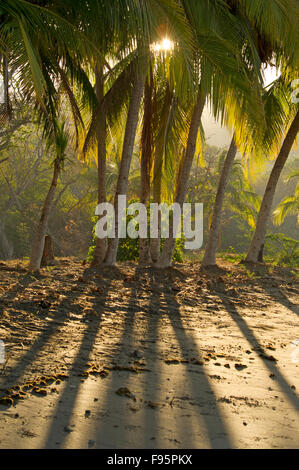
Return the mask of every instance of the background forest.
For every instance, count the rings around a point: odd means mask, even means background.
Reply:
[[[298,266],[298,152],[294,150],[299,126],[298,102],[296,88],[298,81],[298,2],[282,0],[268,2],[240,0],[177,1],[169,0],[124,1],[111,4],[105,1],[92,2],[4,0],[0,5],[1,85],[0,173],[0,257],[5,260],[13,258],[30,258],[30,269],[40,269],[46,234],[51,236],[57,256],[77,256],[98,265],[113,265],[118,260],[134,260],[164,268],[171,265],[172,260],[200,259],[206,267],[215,265],[217,251],[254,264],[265,255],[270,262]],[[201,253],[185,253],[172,236],[168,241],[142,239],[138,242],[94,239],[93,228],[97,220],[94,216],[96,204],[108,201],[118,208],[118,194],[142,202],[200,202],[204,204],[204,245]],[[207,107],[220,126],[226,127],[233,139],[227,148],[212,147],[206,139],[202,116]],[[265,79],[270,66],[276,71],[275,78],[269,85]]]
[[[40,213],[44,200],[46,190],[50,184],[52,172],[51,162],[55,155],[49,155],[38,127],[33,123],[25,123],[20,122],[20,126],[7,138],[2,130],[2,146],[1,159],[9,158],[0,167],[1,216],[0,223],[1,236],[0,257],[4,260],[15,258],[29,258],[32,239],[32,225],[36,224],[36,215]],[[94,213],[97,201],[97,169],[96,162],[92,161],[88,164],[79,160],[75,152],[70,152],[59,184],[49,223],[48,232],[53,239],[55,254],[62,257],[73,256],[85,259],[92,244],[92,231],[94,224]],[[252,237],[263,191],[273,165],[269,162],[264,171],[251,179],[246,172],[243,164],[239,159],[235,164],[226,194],[219,247],[219,251],[237,258],[235,253],[245,254]],[[188,193],[188,202],[200,202],[204,204],[204,241],[206,241],[213,203],[225,150],[214,146],[206,145],[202,161],[195,160],[192,168]],[[298,214],[290,214],[279,226],[273,215],[268,230],[269,234],[282,234],[293,241],[287,246],[283,236],[268,240],[266,253],[269,262],[281,262],[295,266],[299,262],[293,258],[294,251],[298,246],[295,241],[298,237]],[[275,208],[286,198],[295,193],[298,177],[288,178],[298,172],[299,164],[298,154],[295,150],[283,172],[281,180],[277,188],[274,204]],[[137,199],[140,191],[139,149],[137,144],[134,153],[128,195],[128,199]],[[116,185],[119,163],[119,154],[115,152],[108,164],[108,201],[112,200]],[[183,256],[184,260],[201,258],[201,254],[185,252]],[[125,251],[127,259],[134,259],[139,250],[133,249],[131,255]]]

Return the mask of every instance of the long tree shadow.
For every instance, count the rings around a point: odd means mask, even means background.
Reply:
[[[195,375],[186,365],[186,372],[188,372],[189,383],[193,397],[198,401],[200,407],[199,418],[203,421],[209,442],[212,448],[231,448],[232,445],[228,430],[222,418],[215,394],[211,386],[203,367],[200,374],[196,374],[196,380],[194,379]],[[199,361],[204,361],[200,354],[198,346],[191,335],[187,332],[182,320],[180,309],[180,305],[177,300],[175,293],[172,289],[169,289],[169,280],[167,273],[163,274],[159,272],[155,272],[156,282],[159,282],[165,293],[165,298],[167,305],[167,313],[181,351],[183,357],[188,355],[192,351],[196,351]]]
[[[4,374],[1,381],[1,386],[9,387],[16,384],[24,375],[29,366],[35,361],[38,356],[43,350],[46,345],[51,343],[54,337],[58,335],[61,330],[70,320],[72,314],[72,310],[76,310],[77,312],[82,314],[82,308],[74,305],[76,301],[81,295],[82,283],[82,279],[78,280],[71,284],[70,289],[66,294],[72,294],[70,299],[67,297],[56,304],[54,313],[48,315],[50,318],[45,323],[41,332],[37,336],[30,347],[14,364],[9,374]],[[43,301],[46,303],[52,300],[51,294],[48,296],[44,296]],[[90,270],[88,267],[82,276],[89,274]],[[38,278],[43,278],[41,274]],[[63,340],[59,342],[63,344]]]
[[[3,316],[4,310],[8,307],[14,306],[15,299],[19,294],[23,292],[38,280],[44,277],[41,275],[35,275],[28,273],[26,269],[22,268],[17,268],[5,266],[0,265],[0,271],[15,273],[21,273],[16,283],[10,288],[3,293],[0,298],[0,318],[2,318],[2,323],[4,327],[8,326],[8,330],[14,326],[8,321],[10,320],[5,320],[5,316]],[[10,353],[10,349],[6,345],[6,355],[9,358],[6,362],[1,372],[0,380],[1,386],[7,386],[7,379],[8,375],[6,373],[9,367]],[[31,308],[28,304],[22,305],[23,309],[31,313]],[[22,334],[24,331],[25,327],[22,323]],[[14,334],[16,333],[14,330]]]
[[[181,382],[179,387],[181,391],[189,386],[182,377],[175,375],[173,376],[169,369],[170,365],[165,365],[164,356],[169,353],[169,345],[171,350],[176,349],[176,344],[171,343],[169,336],[167,334],[167,351],[162,351],[158,349],[158,343],[161,347],[165,342],[165,332],[163,331],[166,327],[167,319],[171,314],[172,304],[167,303],[166,297],[169,291],[173,279],[183,281],[184,277],[181,272],[173,269],[171,271],[171,275],[166,281],[164,274],[154,269],[150,269],[148,275],[151,294],[147,309],[148,323],[146,340],[150,345],[145,354],[145,359],[150,368],[152,373],[148,375],[144,384],[144,398],[145,402],[144,417],[144,447],[156,448],[158,444],[160,448],[165,441],[173,442],[176,447],[186,441],[186,427],[188,427],[188,448],[197,447],[196,439],[193,424],[190,420],[191,415],[182,410],[186,407],[173,408],[173,403],[176,397],[172,395],[177,386],[177,381]],[[166,393],[167,397],[165,403],[162,393]],[[172,375],[172,380],[167,376]],[[187,413],[184,418],[183,412]],[[195,423],[201,427],[200,423]],[[160,357],[162,352],[163,358]]]
[[[50,323],[45,329],[42,334],[37,337],[33,345],[29,348],[25,354],[20,357],[13,367],[10,374],[4,373],[1,377],[1,386],[8,388],[12,385],[11,380],[16,381],[22,376],[26,368],[27,364],[31,362],[32,358],[34,358],[38,352],[43,346],[48,333],[55,327]],[[13,302],[18,294],[23,291],[35,282],[44,278],[43,274],[36,274],[26,273],[17,283],[14,287],[7,292],[1,297],[0,301],[4,298],[6,303],[0,304],[0,315],[2,314],[4,307],[9,302]],[[22,306],[22,308],[32,313],[32,306],[28,305]],[[13,329],[13,324],[9,326]],[[52,320],[55,320],[55,314]],[[58,317],[58,310],[57,315]]]
[[[124,319],[121,332],[118,338],[118,346],[115,350],[111,359],[112,367],[108,389],[105,397],[102,397],[102,407],[108,416],[115,408],[115,395],[121,383],[121,389],[128,389],[133,374],[135,377],[134,368],[146,358],[146,354],[142,356],[142,360],[138,361],[139,355],[134,356],[134,352],[140,353],[140,349],[149,341],[147,335],[140,335],[139,325],[136,331],[136,324],[139,312],[143,317],[147,309],[144,305],[140,308],[136,305],[136,299],[138,299],[141,291],[141,283],[145,281],[146,270],[137,266],[133,277],[130,281],[131,287],[131,292],[125,310]],[[111,446],[110,440],[107,445],[106,439],[110,429],[113,433],[114,448],[120,448],[123,446],[135,447],[134,440],[128,434],[125,438],[126,430],[131,427],[135,430],[140,429],[140,423],[136,424],[135,416],[128,406],[130,402],[134,405],[138,406],[139,398],[135,397],[136,402],[126,400],[121,396],[122,404],[122,409],[121,414],[117,415],[117,422],[114,416],[110,419],[108,423],[98,422],[93,432],[94,438],[98,447],[103,447]],[[149,374],[152,376],[153,371],[151,366],[150,371],[147,370],[135,376],[143,380],[143,374]],[[153,338],[154,345],[156,338]]]
[[[144,385],[144,400],[145,404],[144,413],[144,422],[143,437],[144,447],[156,448],[156,443],[159,438],[159,433],[158,410],[151,408],[151,404],[159,401],[159,387],[161,378],[160,374],[161,372],[158,366],[158,349],[159,327],[159,322],[160,316],[163,312],[160,301],[161,291],[158,285],[158,292],[155,291],[156,288],[155,281],[152,270],[148,270],[147,274],[152,293],[149,300],[146,310],[147,318],[147,328],[145,341],[147,342],[147,347],[144,356],[145,362],[151,370],[151,374],[147,376]],[[153,382],[155,385],[153,388]]]
[[[154,270],[137,267],[134,278],[134,283],[128,303],[121,335],[119,341],[119,348],[115,351],[113,359],[119,365],[127,366],[128,358],[136,347],[142,349],[141,360],[148,370],[135,378],[138,383],[138,391],[143,390],[142,396],[137,396],[136,410],[137,416],[130,412],[127,401],[123,400],[123,407],[120,414],[113,418],[105,422],[99,423],[94,434],[98,447],[105,445],[109,431],[113,433],[114,446],[120,448],[125,445],[134,448],[134,433],[131,438],[126,430],[133,427],[138,434],[138,446],[145,448],[154,448],[161,445],[163,438],[160,434],[165,432],[165,426],[171,426],[167,419],[163,421],[166,415],[165,411],[160,408],[166,404],[161,403],[161,361],[159,354],[160,334],[165,334],[161,325],[162,314],[170,316],[170,305],[162,305],[162,300],[165,296],[165,290],[169,289],[169,279],[167,287],[161,277]],[[121,382],[122,389],[130,387],[134,392],[135,377],[131,377],[127,372],[113,371],[106,396],[102,402],[104,410],[109,414],[113,410],[115,416],[115,393]],[[146,305],[142,305],[140,311],[136,306],[136,300],[142,292],[140,284],[146,277],[149,282],[148,288],[151,292]],[[176,416],[176,428],[166,434],[168,439],[170,435],[177,437],[179,433],[185,434],[184,429],[179,429],[180,417]],[[146,324],[144,331],[138,324],[138,314],[140,312]],[[117,424],[117,429],[111,429]],[[167,389],[162,391],[168,393]]]
[[[298,412],[299,406],[299,399],[295,392],[292,390],[291,386],[273,361],[267,359],[262,346],[259,342],[254,333],[244,319],[239,313],[234,305],[230,301],[225,299],[216,292],[215,291],[215,295],[217,295],[221,301],[224,307],[228,313],[243,335],[251,345],[254,350],[260,352],[260,356],[265,366],[273,377],[275,376],[275,378],[282,391],[285,395],[289,401],[294,407]]]
[[[105,292],[103,296],[101,296],[101,306],[96,306],[97,312],[97,316],[93,318],[93,321],[90,321],[82,336],[78,350],[70,368],[68,372],[69,377],[66,383],[55,411],[56,416],[62,415],[64,428],[61,427],[61,423],[55,420],[54,415],[46,439],[44,447],[47,448],[57,447],[58,444],[61,449],[66,435],[63,429],[70,424],[79,390],[82,383],[82,378],[78,371],[83,371],[89,367],[87,365],[90,359],[90,356],[94,348],[95,342],[100,330],[102,322],[102,315],[105,310],[113,277],[111,275],[108,283],[107,283]],[[115,267],[113,272],[117,273],[118,271]]]
[[[25,274],[21,275],[16,284],[14,284],[12,288],[9,289],[2,294],[0,298],[0,316],[2,315],[4,310],[9,302],[13,301],[18,294],[23,291],[33,283],[36,282],[37,278],[29,273],[26,272]],[[18,269],[9,269],[9,272],[18,272]],[[8,270],[0,266],[0,272]],[[21,273],[25,272],[22,268]]]
[[[246,268],[255,276],[258,284],[269,296],[269,297],[282,305],[294,313],[299,316],[299,309],[298,305],[294,304],[278,286],[273,287],[269,285],[269,282],[264,282],[264,277],[267,276],[267,278],[273,282],[275,282],[275,278],[273,278],[267,265],[260,265],[246,264]]]
[[[160,336],[165,334],[161,321],[162,315],[169,315],[169,307],[166,303],[162,305],[165,285],[152,269],[137,267],[132,282],[131,294],[127,304],[121,334],[118,340],[119,347],[115,350],[112,360],[116,367],[112,372],[106,394],[102,399],[102,408],[108,416],[106,420],[98,423],[92,435],[98,447],[129,448],[139,447],[144,448],[154,448],[162,446],[164,430],[168,439],[170,435],[177,436],[179,432],[185,435],[185,429],[179,429],[179,418],[176,419],[176,427],[169,432],[172,423],[165,419],[166,413],[161,407],[169,406],[169,402],[165,404],[161,402],[161,391],[168,394],[168,390],[163,390],[161,374],[162,370],[159,346],[161,347]],[[117,404],[115,394],[120,386],[123,390],[127,389],[134,394],[137,386],[136,402],[123,398]],[[140,374],[136,375],[121,369],[139,364],[147,369]],[[136,301],[145,292],[147,293],[145,301],[140,307],[136,306]],[[138,354],[139,361],[132,360],[134,352]],[[143,282],[147,284],[144,292],[142,286]],[[152,293],[148,296],[148,290]]]

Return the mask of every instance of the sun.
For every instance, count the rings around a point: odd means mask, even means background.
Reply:
[[[157,52],[169,52],[173,50],[174,48],[174,43],[168,37],[164,37],[161,42],[153,43],[151,47],[152,51]]]
[[[166,37],[167,38],[164,38],[161,45],[162,49],[162,50],[169,51],[173,49],[174,48],[174,44],[171,40]]]

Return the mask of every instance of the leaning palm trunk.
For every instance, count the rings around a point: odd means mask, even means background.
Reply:
[[[119,227],[118,214],[119,204],[118,197],[127,194],[130,167],[132,158],[138,122],[139,110],[144,89],[145,76],[145,72],[139,72],[134,83],[128,114],[121,161],[114,203],[115,225],[115,237],[110,240],[105,260],[105,264],[112,266],[114,265],[116,261],[119,242]]]
[[[47,230],[49,218],[51,211],[56,190],[59,176],[61,168],[58,160],[56,158],[54,165],[54,169],[53,176],[50,188],[46,197],[42,211],[41,217],[36,230],[32,246],[30,260],[29,269],[33,271],[38,271],[41,266],[41,262],[44,248],[45,238]]]
[[[287,160],[294,143],[299,130],[299,111],[298,111],[287,134],[270,176],[266,189],[261,206],[257,222],[255,233],[253,238],[246,258],[246,262],[251,263],[257,263],[265,241],[267,226],[271,214],[271,210],[276,189],[279,178]]]
[[[194,157],[195,153],[197,138],[202,115],[205,104],[205,98],[203,95],[200,86],[196,105],[194,109],[190,127],[187,146],[180,170],[178,180],[175,200],[174,202],[179,204],[182,208],[183,203],[184,203],[188,188],[188,183]],[[173,253],[175,248],[176,239],[175,234],[171,233],[165,243],[159,260],[156,266],[160,268],[166,268],[171,266]],[[171,222],[170,227],[173,226]]]
[[[213,211],[212,221],[211,225],[207,244],[202,264],[204,266],[212,266],[216,265],[216,254],[220,236],[221,216],[223,205],[225,193],[230,174],[237,152],[237,147],[235,143],[235,138],[233,137],[232,141],[225,160],[221,174],[216,197],[214,206]]]
[[[165,149],[165,143],[166,127],[163,127],[163,119],[162,121],[162,127],[158,130],[156,146],[154,158],[153,192],[153,199],[154,203],[160,205],[161,203],[162,180],[163,170],[163,160]],[[161,214],[158,210],[158,230],[157,237],[151,237],[150,244],[150,249],[151,259],[154,264],[158,262],[160,257],[161,251]],[[168,121],[171,111],[172,106],[174,101],[174,94],[167,84],[167,93],[164,105],[162,111],[162,116],[167,116],[167,121]],[[162,140],[159,134],[164,135]]]
[[[153,106],[152,98],[153,90],[153,84],[152,71],[151,69],[150,79],[146,81],[144,95],[144,112],[142,136],[141,167],[140,168],[141,184],[140,203],[147,207],[150,194],[150,178],[152,155],[152,128]],[[139,265],[146,265],[151,263],[149,243],[149,239],[140,237],[139,240]]]
[[[100,104],[100,111],[97,129],[98,164],[98,204],[105,203],[106,201],[106,115],[105,108],[103,104],[104,94],[104,71],[103,66],[98,66],[95,71],[96,83],[96,91],[98,103]],[[107,248],[107,239],[102,239],[97,237],[95,250],[92,262],[93,267],[94,266],[100,265],[105,259]]]
[[[139,264],[142,265],[146,265],[151,263],[150,251],[148,238],[141,238],[140,236],[139,241]],[[141,192],[140,203],[144,205],[145,206],[147,206],[150,191],[147,179],[147,170],[141,163],[141,185],[142,187]]]

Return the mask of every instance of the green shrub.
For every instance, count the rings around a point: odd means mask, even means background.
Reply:
[[[275,264],[278,264],[293,267],[299,267],[299,241],[293,239],[288,237],[283,234],[278,233],[276,234],[271,234],[267,235],[266,239],[265,248],[267,256],[273,260]]]
[[[139,257],[139,239],[132,239],[128,237],[127,238],[119,240],[119,244],[117,257],[117,261],[123,262],[126,261],[138,261]],[[176,240],[176,244],[173,256],[173,261],[179,263],[183,262],[184,237]],[[93,232],[93,245],[89,249],[87,260],[88,262],[92,261],[95,249],[96,238],[95,229],[96,224],[99,218],[93,216],[92,221],[94,225]],[[127,214],[127,225],[134,217]],[[134,199],[129,201],[129,205],[140,201]],[[148,207],[148,226],[149,228],[150,213]],[[163,248],[165,241],[163,238],[161,241],[161,248]]]

